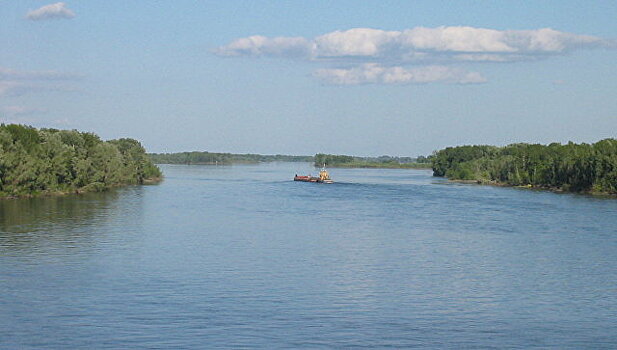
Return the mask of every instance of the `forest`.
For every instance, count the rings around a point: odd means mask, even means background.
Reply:
[[[314,165],[317,167],[326,166],[330,167],[353,168],[430,168],[431,164],[430,157],[420,156],[416,158],[408,157],[398,157],[386,156],[386,155],[378,157],[361,157],[345,155],[337,155],[320,153],[315,155]]]
[[[142,145],[137,140],[125,138],[103,142],[96,134],[71,130],[41,129],[15,124],[0,124],[0,198],[47,194],[102,191],[116,186],[130,184],[142,184],[149,181],[154,181],[162,176],[161,172],[148,158]]]
[[[375,168],[431,168],[430,157],[419,156],[418,158],[385,156],[375,157],[362,157],[343,155],[336,155],[319,153],[314,156],[274,155],[246,154],[220,153],[193,151],[191,152],[167,153],[150,153],[148,155],[153,162],[157,164],[175,164],[216,165],[245,164],[265,162],[314,162],[315,167],[321,167],[324,165],[334,167],[352,167]]]
[[[617,194],[617,139],[605,139],[593,144],[577,144],[570,142],[566,144],[552,143],[548,145],[519,143],[501,147],[482,145],[449,147],[434,153],[432,160],[433,176],[444,176],[454,180],[471,180],[477,182],[541,188],[566,191],[605,194]]]
[[[150,153],[148,155],[153,162],[157,164],[192,164],[213,165],[217,164],[222,165],[227,165],[237,163],[247,163],[272,162],[276,161],[295,162],[309,162],[313,160],[313,157],[309,156],[273,155],[247,154],[217,153],[202,151],[194,151],[190,152],[168,153]]]

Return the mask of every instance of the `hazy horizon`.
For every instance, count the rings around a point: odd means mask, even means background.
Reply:
[[[0,122],[95,132],[105,139],[128,137],[139,139],[150,153],[167,153],[189,151],[300,155],[326,153],[365,156],[423,156],[445,147],[466,144],[506,145],[511,143],[594,142],[617,135],[617,70],[614,63],[617,59],[617,3],[613,1],[482,2],[384,1],[377,6],[352,0],[333,3],[324,1],[252,2],[177,1],[172,3],[19,1],[0,4],[3,21],[0,27]]]

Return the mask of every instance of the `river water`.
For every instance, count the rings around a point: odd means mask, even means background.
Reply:
[[[318,172],[306,163],[272,163],[238,166],[161,166],[167,178],[160,185],[128,187],[102,194],[0,201],[0,348],[12,349],[173,348],[387,348],[602,349],[617,348],[617,200],[519,189],[448,183],[425,170],[330,169],[335,185],[292,182],[292,175]]]

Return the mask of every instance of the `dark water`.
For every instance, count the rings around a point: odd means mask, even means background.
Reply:
[[[397,170],[331,169],[331,175],[338,183],[330,185],[290,182],[295,173],[317,172],[306,164],[283,163],[254,166],[163,166],[167,180],[158,186],[130,187],[109,193],[67,197],[0,201],[0,348],[14,349],[167,348],[417,348],[509,348],[602,349],[617,348],[617,200],[515,189],[452,184],[431,177],[429,171]]]

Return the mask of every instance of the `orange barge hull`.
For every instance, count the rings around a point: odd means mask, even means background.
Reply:
[[[327,178],[323,179],[319,177],[305,176],[299,176],[297,175],[294,177],[294,181],[310,182],[315,183],[325,183],[329,184],[334,182],[329,178]]]
[[[304,176],[297,176],[297,174],[294,178],[294,181],[312,182],[320,182],[320,180],[318,177]]]

